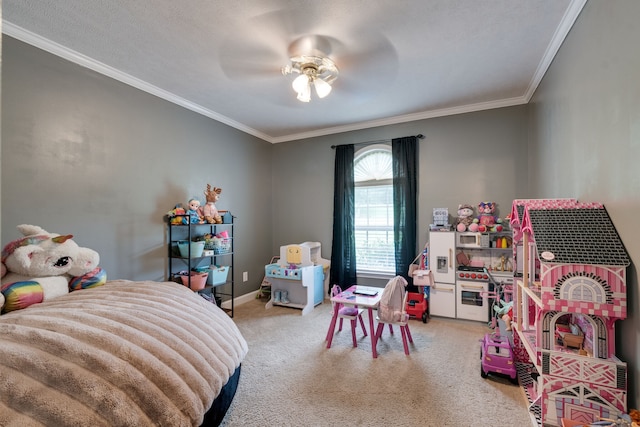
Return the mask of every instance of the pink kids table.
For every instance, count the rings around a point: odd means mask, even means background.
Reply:
[[[338,304],[349,306],[356,306],[359,308],[366,308],[368,312],[370,330],[368,335],[371,337],[372,351],[373,358],[377,358],[376,343],[376,338],[373,317],[373,309],[377,307],[382,295],[383,288],[358,285],[354,285],[335,296],[331,298],[331,302],[339,303],[334,305],[334,310],[327,336],[328,336],[327,348],[330,348],[338,317]]]

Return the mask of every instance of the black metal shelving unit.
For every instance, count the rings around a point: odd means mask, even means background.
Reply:
[[[206,263],[218,266],[223,265],[229,268],[226,282],[213,285],[208,282],[203,289],[196,291],[208,300],[218,305],[233,318],[234,312],[234,218],[229,214],[225,218],[229,218],[228,222],[220,224],[172,224],[168,218],[167,227],[168,266],[166,280],[182,284],[180,271],[195,271],[199,268],[206,267]],[[196,257],[192,256],[192,249],[189,243],[187,257],[181,256],[177,245],[178,241],[191,241],[206,234],[216,235],[224,231],[228,231],[230,242],[229,248],[222,251],[206,248],[202,256]],[[189,275],[187,285],[191,288],[192,275]]]

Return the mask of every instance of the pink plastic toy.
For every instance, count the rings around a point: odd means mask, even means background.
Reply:
[[[482,341],[481,354],[481,376],[484,378],[488,377],[489,373],[495,373],[508,376],[513,384],[518,384],[516,365],[514,361],[514,354],[510,343],[507,336],[502,336],[495,334],[486,334]]]

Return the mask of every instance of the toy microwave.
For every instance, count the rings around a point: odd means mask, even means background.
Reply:
[[[484,233],[474,232],[456,232],[456,248],[489,248],[489,235]]]

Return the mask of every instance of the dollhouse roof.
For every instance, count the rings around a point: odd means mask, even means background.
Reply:
[[[541,262],[591,265],[626,266],[630,265],[630,259],[618,234],[605,208],[543,209],[529,209],[528,213],[537,248],[539,258]]]
[[[516,206],[518,218],[518,223],[522,223],[524,215],[525,207],[523,204],[520,204]]]

